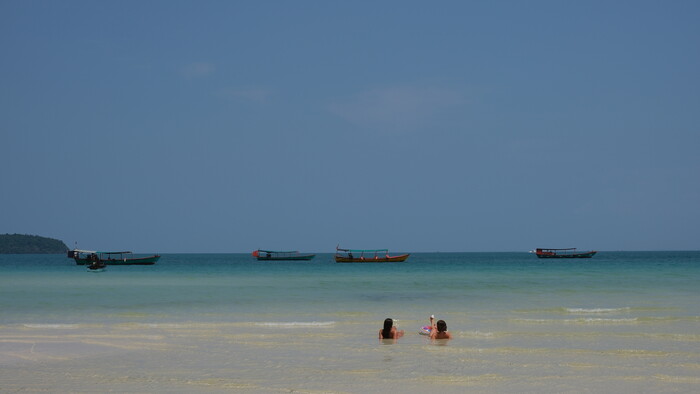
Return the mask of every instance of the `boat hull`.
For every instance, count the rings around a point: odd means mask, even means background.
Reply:
[[[259,261],[303,261],[312,259],[317,255],[313,254],[307,255],[285,256],[276,257],[274,256],[269,257],[263,256],[258,256],[257,259]]]
[[[548,254],[536,254],[538,258],[590,258],[595,255],[598,251],[589,251],[591,252],[573,253]]]
[[[109,259],[100,259],[100,262],[106,265],[152,265],[156,263],[159,259],[160,255],[151,256],[140,258]],[[77,265],[88,265],[92,263],[88,258],[73,257]]]
[[[334,256],[336,262],[341,263],[379,263],[398,262],[402,262],[406,260],[411,254],[405,254],[397,256],[375,257],[370,257],[366,258],[362,257],[354,257],[340,256],[338,255]]]

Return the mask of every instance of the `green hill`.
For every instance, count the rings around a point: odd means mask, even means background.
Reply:
[[[64,242],[56,239],[49,238],[33,235],[11,234],[0,234],[0,254],[56,254],[65,253],[68,249]]]

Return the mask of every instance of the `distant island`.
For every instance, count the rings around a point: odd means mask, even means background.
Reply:
[[[0,234],[0,254],[57,254],[66,253],[68,249],[64,242],[59,240],[35,235],[11,234]]]

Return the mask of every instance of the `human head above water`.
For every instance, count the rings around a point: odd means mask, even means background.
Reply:
[[[382,336],[385,338],[391,338],[392,333],[393,321],[391,318],[387,318],[384,322],[384,326],[382,332]]]
[[[389,330],[391,329],[393,325],[393,320],[390,318],[386,318],[384,322],[384,330]]]
[[[436,324],[437,330],[439,332],[443,332],[447,331],[447,329],[446,322],[443,320],[438,320]]]

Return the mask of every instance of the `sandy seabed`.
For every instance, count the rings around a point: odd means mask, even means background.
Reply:
[[[561,330],[526,329],[527,323],[517,322],[506,331],[453,331],[454,339],[447,342],[432,342],[411,329],[397,342],[376,340],[378,327],[369,329],[369,321],[359,321],[215,323],[83,325],[27,325],[5,326],[0,335],[0,392],[163,392],[175,393],[210,392],[335,392],[339,393],[384,392],[416,393],[437,390],[448,393],[468,392],[499,393],[690,393],[700,391],[700,334],[666,335],[622,328],[602,329],[598,321]],[[419,327],[421,321],[404,321],[404,327]]]

